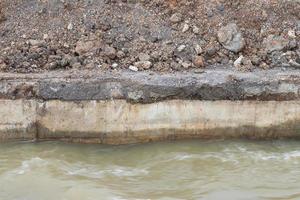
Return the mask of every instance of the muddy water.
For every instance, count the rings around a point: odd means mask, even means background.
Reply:
[[[0,144],[0,199],[11,200],[52,200],[135,199],[161,199],[165,200],[176,199],[226,199],[230,200],[241,199],[300,199],[300,142],[282,141],[269,142],[229,141],[212,141],[208,142],[192,141],[171,143],[160,143],[141,145],[117,146],[83,145],[56,143],[24,143]]]

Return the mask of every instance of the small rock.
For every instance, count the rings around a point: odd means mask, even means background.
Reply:
[[[200,29],[196,26],[193,26],[192,30],[194,34],[199,34],[200,33]]]
[[[149,61],[138,61],[140,62],[136,62],[135,65],[136,67],[144,69],[150,69],[152,67],[152,63]]]
[[[200,45],[196,45],[195,48],[196,53],[199,55],[203,53],[203,50]]]
[[[68,60],[69,59],[64,58],[60,61],[59,65],[64,68],[68,66],[70,64]]]
[[[104,55],[110,58],[111,59],[115,59],[117,55],[117,50],[116,52],[115,48],[112,47],[107,45],[106,47],[105,45],[104,52],[103,50]]]
[[[239,68],[241,67],[244,57],[242,54],[238,59],[234,61],[234,67]]]
[[[173,62],[175,61],[171,62],[171,64],[170,65],[173,70],[180,70],[181,66],[182,65],[177,62]]]
[[[50,62],[52,63],[47,63],[45,66],[46,69],[53,70],[59,67],[58,63],[56,62]]]
[[[182,31],[184,33],[188,31],[189,29],[190,28],[188,24],[184,24]]]
[[[44,44],[44,41],[40,40],[36,40],[30,39],[32,40],[28,40],[27,43],[33,46],[40,46]]]
[[[132,71],[137,72],[138,70],[139,69],[135,66],[131,66],[133,65],[129,66],[129,69]]]
[[[43,37],[44,40],[46,40],[50,37],[49,36],[48,34],[44,34]]]
[[[182,21],[182,15],[180,13],[176,13],[174,14],[170,17],[170,21],[173,23],[177,23]]]
[[[193,61],[193,63],[195,66],[196,67],[201,68],[205,66],[204,62],[204,58],[201,56],[196,56]]]
[[[69,23],[67,27],[68,30],[72,30],[73,28],[73,24],[71,23]]]
[[[115,69],[119,66],[118,65],[117,63],[113,63],[112,66],[113,69]]]
[[[149,61],[151,57],[147,54],[145,53],[140,53],[138,57],[140,61]]]
[[[186,45],[181,45],[177,48],[178,52],[182,52],[186,47]]]
[[[269,65],[264,62],[262,62],[259,66],[260,68],[265,69],[269,69]]]
[[[250,59],[245,58],[242,54],[237,60],[233,63],[235,68],[237,68],[239,70],[248,71],[252,69],[253,69],[253,65]]]
[[[241,51],[244,47],[245,46],[245,42],[241,32],[240,31],[238,27],[235,23],[231,23],[226,26],[222,27],[218,32],[217,37],[218,35],[218,40],[223,46],[225,48],[233,52],[237,53]]]
[[[263,42],[264,47],[265,49],[268,53],[272,53],[274,51],[280,51],[284,49],[288,44],[288,40],[287,40],[281,36],[269,35]]]
[[[252,64],[253,64],[258,66],[260,64],[261,60],[258,56],[255,55],[251,57],[251,60]]]
[[[206,51],[206,55],[210,57],[214,56],[217,52],[218,50],[218,48],[214,46],[209,46],[211,47],[207,47]]]
[[[73,64],[72,63],[72,68],[77,69],[81,68],[82,64],[81,66],[81,63],[77,62]]]
[[[182,61],[184,62],[181,62],[182,67],[186,69],[190,68],[192,65],[192,63],[186,61]]]
[[[119,58],[123,58],[127,55],[122,51],[118,51],[117,53],[117,57]]]
[[[289,30],[288,32],[288,36],[292,38],[296,38],[296,32],[293,30]]]

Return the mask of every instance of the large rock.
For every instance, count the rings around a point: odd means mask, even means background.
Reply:
[[[244,47],[245,45],[245,41],[238,27],[235,23],[231,23],[226,26],[222,27],[218,32],[217,37],[218,35],[218,40],[224,47],[225,48],[236,53],[240,52]]]
[[[281,36],[269,35],[263,42],[264,47],[267,52],[270,53],[274,51],[282,51],[288,44],[288,40]]]
[[[116,49],[110,46],[106,45],[103,50],[103,55],[106,56],[111,59],[115,59],[117,55],[117,53]]]
[[[95,51],[100,46],[100,42],[98,41],[78,41],[76,45],[75,52],[81,55],[85,54],[89,52]]]

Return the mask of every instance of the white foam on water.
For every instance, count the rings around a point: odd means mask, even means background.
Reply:
[[[222,162],[231,162],[236,163],[240,162],[236,159],[234,154],[232,153],[222,153],[208,152],[196,154],[191,154],[180,152],[181,153],[177,153],[174,157],[169,159],[168,161],[176,160],[180,161],[189,160],[202,160],[213,159],[218,160]]]
[[[115,176],[122,177],[138,176],[145,175],[146,175],[150,172],[145,169],[140,169],[128,167],[119,166],[115,166],[111,169],[105,170],[106,175],[107,174],[111,174]]]
[[[42,159],[38,157],[35,157],[31,158],[32,159],[22,161],[22,162],[21,166],[11,172],[14,174],[21,175],[31,171],[35,168],[45,166],[49,163],[47,161]]]
[[[298,161],[296,160],[300,158],[300,151],[293,151],[284,153],[272,152],[254,151],[250,151],[248,152],[244,155],[249,157],[247,158],[250,158],[256,161],[288,161],[293,160],[296,162]]]
[[[300,158],[300,151],[291,151],[293,152],[285,153],[283,155],[284,159],[287,160],[295,158]]]
[[[128,167],[112,165],[113,166],[109,166],[109,169],[105,168],[99,169],[99,166],[95,165],[89,165],[81,163],[69,164],[71,163],[64,163],[64,164],[60,166],[60,169],[64,171],[67,175],[74,176],[80,176],[89,178],[100,179],[106,176],[110,175],[120,177],[125,177],[138,176],[147,175],[149,172],[145,169],[141,169]]]
[[[58,161],[57,168],[62,171],[64,172],[64,174],[71,176],[80,176],[88,178],[98,179],[102,178],[104,173],[103,171],[96,168],[95,166],[82,163],[81,162],[75,163],[62,162]]]

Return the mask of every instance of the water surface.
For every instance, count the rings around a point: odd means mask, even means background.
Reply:
[[[0,199],[7,200],[96,200],[144,199],[158,199],[162,200],[181,199],[206,199],[220,200],[269,199],[300,199],[300,142],[290,141],[271,141],[267,142],[251,141],[211,141],[207,142],[195,141],[168,142],[151,144],[116,146],[68,144],[50,142],[42,143],[20,143],[0,144]]]

